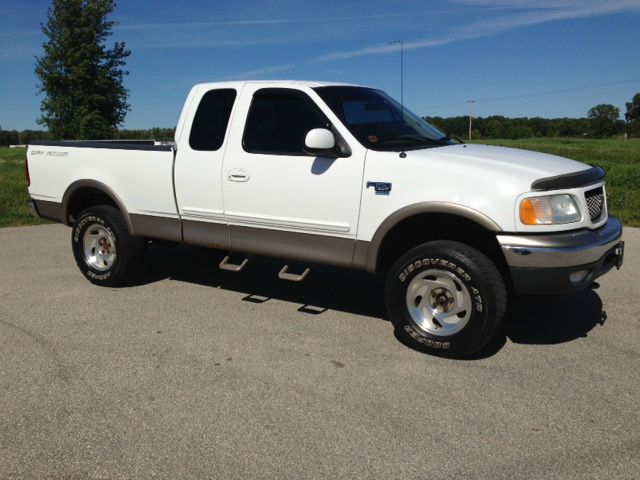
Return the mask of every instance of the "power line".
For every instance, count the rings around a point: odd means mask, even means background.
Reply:
[[[480,99],[474,100],[477,102],[487,103],[526,98],[567,93],[610,86],[635,83],[640,82],[640,78],[633,79],[630,79],[598,84],[587,85],[583,86],[554,90],[510,96],[499,97]],[[421,109],[433,109],[440,108],[463,105],[467,103],[467,101],[461,101],[453,103],[418,107]]]

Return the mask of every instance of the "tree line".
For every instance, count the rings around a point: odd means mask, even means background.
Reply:
[[[130,140],[152,139],[158,141],[173,141],[175,128],[165,128],[156,127],[149,129],[125,129],[117,130],[112,134],[107,137],[111,139]],[[33,141],[40,140],[52,140],[56,139],[47,131],[41,130],[24,130],[20,131],[14,130],[4,130],[0,129],[0,146],[19,145],[29,144]]]
[[[640,136],[640,92],[628,104],[627,121],[618,119],[619,113],[609,112],[611,117],[602,119],[602,108],[598,109],[586,118],[556,118],[550,119],[538,117],[511,118],[499,115],[473,118],[472,138],[507,138],[512,139],[542,137],[583,137],[604,138],[627,133],[631,136]],[[155,127],[150,129],[122,129],[113,131],[107,138],[128,140],[150,139],[161,141],[172,141],[175,129]],[[0,146],[19,144],[27,144],[35,140],[49,140],[57,138],[47,131],[41,130],[4,130],[0,129]],[[468,135],[469,116],[457,116],[455,117],[425,117],[425,119],[450,136],[466,139]]]
[[[550,119],[538,117],[511,118],[498,115],[474,118],[472,125],[472,138],[506,138],[513,139],[539,137],[582,137],[605,138],[626,133],[631,136],[640,136],[640,93],[637,93],[626,105],[625,121],[620,119],[620,110],[613,105],[603,104],[592,107],[585,118],[558,118]],[[113,129],[109,135],[79,136],[70,135],[65,138],[104,138],[138,140],[143,139],[151,139],[159,141],[173,141],[175,128],[164,128],[156,127],[149,129]],[[61,137],[50,131],[36,130],[4,130],[0,129],[0,147],[16,144],[27,144],[35,140],[59,139]],[[449,136],[464,139],[468,136],[469,116],[457,116],[455,117],[425,117],[426,120],[435,125]]]
[[[589,119],[585,118],[563,118],[549,119],[537,117],[529,118],[525,117],[519,118],[512,118],[496,115],[495,116],[481,117],[474,118],[472,124],[472,138],[507,138],[512,139],[538,137],[569,137],[587,135],[590,130]],[[450,136],[466,139],[468,135],[469,123],[469,116],[459,116],[455,117],[425,117],[425,119]]]
[[[556,118],[550,119],[538,117],[510,118],[498,115],[486,117],[473,118],[472,125],[472,138],[507,138],[512,139],[538,137],[581,137],[606,138],[626,133],[630,136],[640,136],[640,93],[637,93],[626,105],[625,121],[620,119],[620,109],[611,104],[600,104],[591,108],[585,118]],[[456,117],[425,117],[425,119],[452,137],[467,138],[469,127],[469,116],[458,116]]]

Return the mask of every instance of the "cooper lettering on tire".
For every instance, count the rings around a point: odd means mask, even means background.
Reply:
[[[79,214],[72,231],[72,248],[77,265],[86,278],[94,284],[106,286],[117,286],[129,281],[136,272],[143,258],[144,251],[142,240],[130,235],[121,212],[112,206],[103,205],[88,208]]]
[[[387,278],[385,290],[385,301],[390,319],[399,333],[409,342],[429,352],[444,354],[454,357],[464,357],[476,352],[486,345],[502,324],[506,308],[507,297],[504,282],[493,262],[482,253],[467,244],[451,241],[432,241],[418,246],[401,257],[392,267]]]

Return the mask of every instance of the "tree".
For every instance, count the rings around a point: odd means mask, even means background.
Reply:
[[[43,44],[44,52],[43,57],[36,57],[36,74],[40,81],[39,92],[45,95],[41,105],[42,117],[37,121],[48,128],[52,138],[83,139],[113,137],[129,109],[127,101],[128,92],[123,85],[124,76],[128,74],[124,69],[126,57],[130,55],[123,42],[116,42],[109,48],[105,45],[107,39],[112,33],[113,22],[106,19],[115,7],[115,0],[54,0],[48,11],[46,25],[40,25],[48,40]]]
[[[619,133],[619,125],[618,121],[620,116],[620,110],[613,105],[607,104],[600,104],[595,106],[588,111],[588,117],[590,121],[591,131],[592,135],[602,137],[610,136]]]
[[[636,93],[633,98],[631,102],[626,102],[626,109],[625,118],[629,126],[632,131],[640,133],[640,93]]]
[[[534,136],[533,130],[528,126],[520,124],[516,124],[508,128],[506,132],[506,138],[513,139],[526,138],[530,138]]]
[[[504,138],[506,129],[505,128],[505,118],[501,116],[493,116],[487,118],[484,124],[484,128],[483,133],[485,137],[492,138]]]

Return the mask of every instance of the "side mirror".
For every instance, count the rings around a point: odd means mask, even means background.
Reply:
[[[337,157],[335,137],[330,130],[322,128],[317,128],[309,131],[305,138],[305,151],[311,155],[322,156]]]

